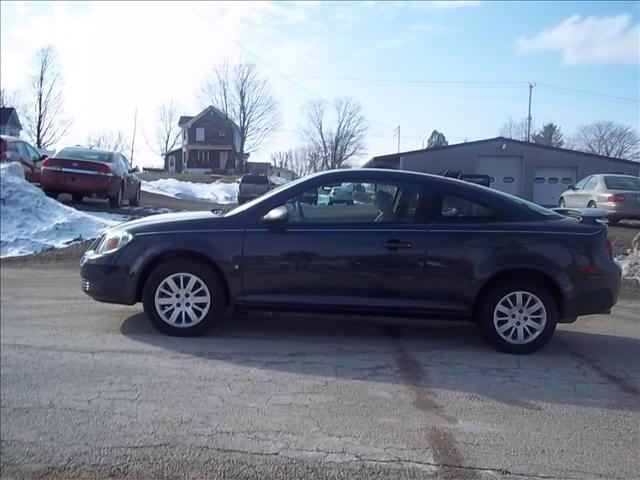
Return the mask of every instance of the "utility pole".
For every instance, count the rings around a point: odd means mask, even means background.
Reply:
[[[531,112],[532,92],[533,88],[537,85],[535,83],[531,83],[530,85],[529,83],[529,94],[528,113],[527,122],[527,142],[530,142],[531,128],[531,123],[532,119]]]
[[[398,127],[394,130],[397,134],[397,152],[400,153],[400,126],[396,126]]]

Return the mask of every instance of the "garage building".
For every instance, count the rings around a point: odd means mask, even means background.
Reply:
[[[443,174],[447,171],[458,171],[464,175],[485,175],[490,177],[490,187],[519,196],[545,206],[557,206],[559,197],[570,185],[591,174],[606,173],[625,174],[637,176],[640,174],[640,162],[626,160],[499,137],[446,146],[374,157],[364,165],[365,167],[398,169],[437,174]]]

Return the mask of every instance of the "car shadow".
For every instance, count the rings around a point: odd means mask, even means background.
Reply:
[[[400,385],[439,392],[455,391],[467,394],[471,403],[482,397],[507,405],[536,410],[541,410],[540,402],[637,411],[640,407],[640,391],[637,370],[640,339],[568,330],[561,325],[549,344],[535,354],[522,356],[498,353],[487,346],[472,323],[444,321],[415,321],[310,315],[270,314],[226,315],[219,324],[202,337],[188,338],[169,337],[157,332],[141,312],[126,318],[121,327],[121,333],[135,341],[177,353],[208,360],[296,374]]]

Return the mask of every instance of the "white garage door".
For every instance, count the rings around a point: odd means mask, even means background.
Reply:
[[[544,206],[558,206],[558,202],[561,194],[566,190],[570,184],[576,184],[576,179],[577,169],[570,167],[535,167],[533,194],[533,201]]]
[[[479,157],[477,160],[477,173],[490,176],[490,186],[498,190],[518,196],[522,195],[522,157],[511,157],[505,156],[503,157]]]

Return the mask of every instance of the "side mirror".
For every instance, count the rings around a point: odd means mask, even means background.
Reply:
[[[130,173],[139,173],[139,169],[136,165],[136,167],[132,167],[129,172]]]
[[[261,218],[261,223],[269,228],[273,228],[281,226],[285,224],[289,219],[289,214],[287,208],[284,206],[280,206],[271,210]]]
[[[39,161],[43,161],[47,159],[48,157],[49,159],[48,155],[44,154],[42,154],[39,160]]]
[[[576,189],[575,185],[572,184],[568,186],[568,189],[571,190],[576,190]]]

